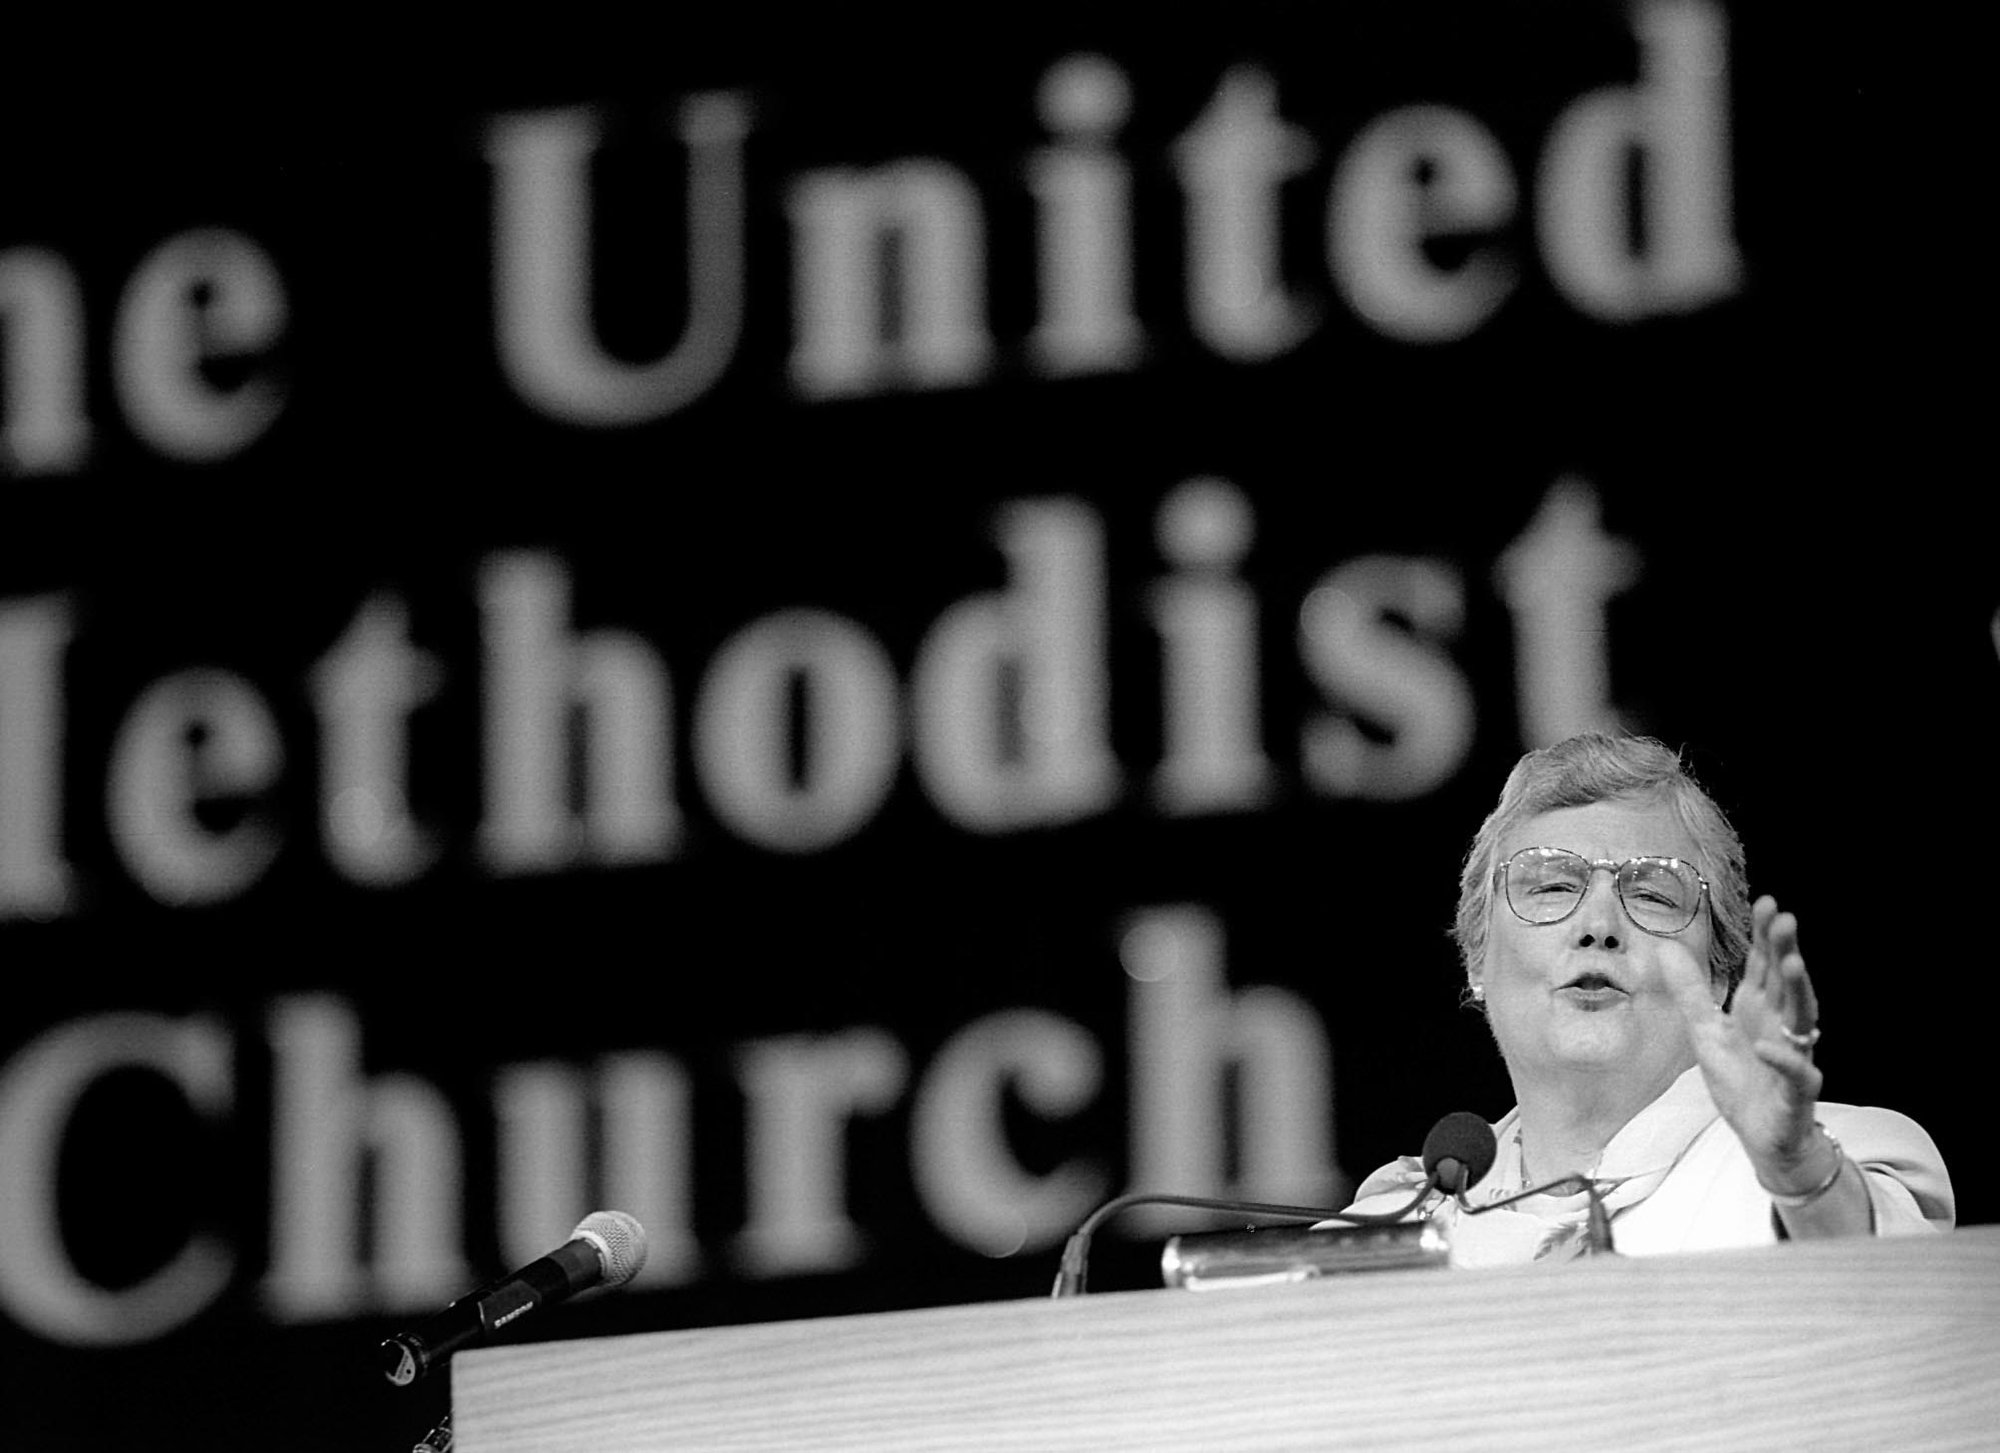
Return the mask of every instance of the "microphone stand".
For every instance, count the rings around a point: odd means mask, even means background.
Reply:
[[[455,1439],[453,1431],[451,1413],[447,1412],[438,1425],[421,1440],[413,1446],[412,1453],[451,1453]]]

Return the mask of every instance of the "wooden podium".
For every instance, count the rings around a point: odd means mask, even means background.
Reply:
[[[461,1356],[454,1366],[454,1414],[461,1453],[653,1453],[657,1450],[1108,1450],[1394,1449],[1440,1442],[1454,1449],[2000,1449],[2000,1225],[1926,1237],[1787,1245],[1753,1250],[1476,1272],[1423,1269],[1355,1274],[1288,1286],[1113,1293],[490,1349]]]

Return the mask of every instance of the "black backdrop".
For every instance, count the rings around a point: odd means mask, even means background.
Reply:
[[[390,1392],[368,1356],[386,1330],[541,1247],[624,1184],[658,1208],[656,1280],[543,1321],[559,1337],[1042,1294],[1074,1215],[1139,1176],[1146,1137],[1179,1124],[1213,1154],[1214,1190],[1335,1196],[1449,1110],[1510,1102],[1447,939],[1462,848],[1522,747],[1604,715],[1682,746],[1748,840],[1753,883],[1798,911],[1825,1010],[1828,1098],[1896,1105],[1932,1129],[1973,1223],[2000,1206],[1960,1084],[1995,1003],[1973,901],[1994,793],[1995,596],[1970,475],[1939,446],[1956,425],[1944,345],[1963,328],[1918,199],[1946,130],[1914,126],[1871,43],[1834,13],[1666,4],[1308,18],[1294,7],[1214,17],[1167,41],[1065,19],[945,38],[771,22],[509,47],[506,61],[424,65],[301,35],[225,67],[174,50],[130,79],[24,86],[9,99],[0,590],[0,935],[14,991],[0,1037],[0,1342],[9,1448],[408,1446],[445,1391]],[[499,132],[568,112],[595,130],[593,336],[614,370],[663,357],[688,326],[685,101],[723,95],[742,107],[741,319],[714,374],[683,403],[611,422],[558,417],[512,381],[497,340]],[[1640,144],[1612,196],[1726,201],[1706,232],[1738,265],[1592,306],[1551,265],[1551,138],[1592,94],[1655,95],[1679,144],[1660,33],[1723,44],[1682,80],[1726,126],[1722,169],[1679,184],[1660,144]],[[1340,190],[1343,163],[1418,105],[1461,165],[1517,195],[1457,229],[1441,162],[1364,195],[1424,198],[1408,224],[1374,212],[1374,255],[1446,284],[1491,264],[1507,281],[1442,336],[1414,338],[1358,309],[1327,234],[1366,199]],[[920,158],[978,222],[928,274],[919,226],[845,276],[887,287],[882,372],[841,386],[800,360],[841,293],[809,277],[813,186],[909,174]],[[1060,140],[1125,180],[1129,230],[1101,189],[1087,217],[1117,258],[1090,305],[1055,303],[1033,158]],[[1233,1011],[1146,1041],[1148,930],[1221,972]],[[925,363],[897,350],[950,310],[896,287],[926,274],[964,283],[984,359]],[[555,806],[519,810],[576,845],[499,848],[509,741],[549,771]],[[1627,233],[1590,244],[1645,274],[1675,223],[1627,205]],[[1156,1245],[1141,1227],[1100,1251],[1098,1285],[1145,1285]],[[952,620],[1002,632],[967,692],[945,666]],[[219,443],[175,443],[264,390],[270,410]],[[1065,369],[1032,338],[1062,308],[1089,339]],[[1013,1241],[952,1194],[1004,1200],[1027,1184]],[[407,856],[380,830],[400,792],[426,847]],[[604,779],[665,815],[585,807]],[[500,642],[541,601],[542,656]],[[1049,77],[1070,76],[1083,111],[1037,110]],[[568,707],[572,668],[625,704]],[[613,718],[638,732],[629,753],[583,742]],[[1129,355],[1086,327],[1110,318],[1144,335]],[[1199,1025],[1275,1036],[1239,1057]],[[1207,785],[1175,797],[1159,784],[1170,759]],[[1191,1079],[1193,1122],[1161,1108]],[[1315,756],[1331,732],[1357,774]]]

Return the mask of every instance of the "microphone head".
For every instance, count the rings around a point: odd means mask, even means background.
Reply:
[[[572,1232],[571,1240],[581,1239],[590,1242],[597,1251],[603,1267],[602,1288],[608,1289],[620,1286],[633,1278],[643,1267],[647,1254],[647,1239],[643,1226],[636,1218],[622,1211],[607,1210],[594,1212],[582,1220]]]
[[[1463,1189],[1475,1184],[1487,1174],[1497,1157],[1497,1140],[1490,1126],[1479,1115],[1464,1111],[1447,1114],[1433,1126],[1424,1143],[1422,1158],[1426,1173],[1437,1177],[1444,1160],[1456,1161],[1464,1173],[1464,1180],[1456,1186],[1447,1185],[1446,1189]],[[1455,1179],[1447,1174],[1446,1180]]]

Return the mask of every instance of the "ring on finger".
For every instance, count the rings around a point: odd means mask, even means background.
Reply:
[[[1786,1028],[1781,1028],[1781,1034],[1792,1047],[1802,1052],[1809,1052],[1821,1039],[1821,1029],[1816,1025],[1807,1031],[1799,1032]]]

